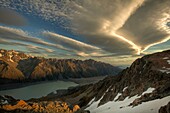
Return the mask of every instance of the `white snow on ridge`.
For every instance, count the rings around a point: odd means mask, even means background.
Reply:
[[[168,64],[170,64],[170,60],[167,60]]]
[[[97,106],[100,101],[102,98],[97,101],[98,102],[93,102],[94,100],[93,98],[91,102],[88,102],[92,104],[90,106],[86,108],[86,110],[90,110],[91,113],[158,113],[158,111],[160,107],[165,105],[169,102],[170,98],[170,96],[165,97],[161,99],[158,99],[146,102],[142,102],[142,104],[138,104],[140,105],[134,107],[130,106],[127,106],[131,103],[136,99],[141,97],[136,95],[132,97],[131,98],[127,97],[122,101],[115,101],[116,99],[117,98],[122,94],[120,93],[118,93],[114,100],[114,101],[110,101],[105,104],[98,107]],[[154,88],[149,88],[144,92],[143,91],[142,95],[148,93],[150,93],[156,89]]]
[[[91,105],[87,108],[91,109],[95,109],[99,106],[98,105],[103,97],[104,97],[105,93],[107,93],[111,86],[110,86],[103,95],[98,101],[93,101],[96,99],[94,98],[86,105]]]
[[[123,90],[123,93],[127,88],[129,87],[125,87]]]
[[[163,73],[167,72],[165,73],[169,74],[170,72],[170,68],[167,68],[163,70],[158,70],[161,71]]]
[[[135,97],[128,98],[128,97],[123,101],[115,101],[117,102],[113,101],[109,102],[103,105],[98,107],[98,108],[93,109],[87,108],[88,111],[89,109],[91,113],[158,113],[158,111],[160,107],[166,105],[169,101],[170,100],[170,96],[165,97],[161,99],[158,99],[147,102],[143,102],[143,103],[139,105],[134,107],[130,106],[128,106],[132,101],[139,97],[137,96],[133,96]]]
[[[148,88],[147,90],[142,93],[142,95],[149,93],[151,93],[156,89],[154,88]]]
[[[94,102],[95,98],[94,98],[87,104],[90,105]]]
[[[169,57],[165,57],[162,59],[169,59]]]
[[[115,102],[119,97],[120,95],[121,97],[122,93],[118,93],[114,99]]]

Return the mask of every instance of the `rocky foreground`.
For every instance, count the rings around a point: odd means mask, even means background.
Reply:
[[[33,102],[26,102],[23,100],[15,100],[14,98],[7,96],[3,96],[5,97],[0,97],[1,98],[0,109],[1,113],[3,112],[4,113],[12,113],[10,112],[15,113],[73,113],[78,112],[80,111],[80,107],[77,105],[72,106],[67,104],[68,103],[57,101],[49,101]],[[11,104],[8,104],[9,103]]]

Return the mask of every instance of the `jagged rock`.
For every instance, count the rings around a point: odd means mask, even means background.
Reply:
[[[19,70],[13,65],[12,64],[8,64],[8,63],[2,60],[0,60],[0,78],[16,79],[24,79],[24,77],[23,73]]]
[[[73,108],[73,112],[75,112],[79,110],[81,108],[77,105],[76,104]]]
[[[28,102],[28,103],[22,100],[20,100],[15,104],[13,105],[9,103],[4,105],[1,105],[0,107],[0,111],[3,111],[3,113],[9,113],[7,112],[18,113],[43,113],[41,112],[46,113],[73,113],[81,109],[80,108],[78,105],[75,105],[73,109],[69,107],[67,103],[66,102],[56,101],[49,101],[33,102]],[[81,112],[84,113],[86,112]]]

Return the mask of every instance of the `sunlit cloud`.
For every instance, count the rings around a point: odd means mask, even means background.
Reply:
[[[130,40],[141,48],[141,52],[143,52],[150,48],[152,46],[165,42],[169,40],[170,33],[170,29],[167,24],[170,20],[170,1],[168,0],[164,0],[164,2],[163,2],[159,0],[148,0],[150,1],[146,1],[142,6],[138,8],[134,14],[130,16],[122,28],[120,28],[117,32],[117,34],[122,36],[125,37]]]

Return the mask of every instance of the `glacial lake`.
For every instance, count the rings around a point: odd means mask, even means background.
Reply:
[[[79,85],[73,82],[65,81],[53,81],[51,82],[46,82],[28,86],[20,88],[7,90],[0,91],[0,95],[8,95],[14,97],[16,99],[22,99],[27,100],[31,98],[38,98],[43,96],[47,96],[46,95],[59,89],[68,89],[66,88],[75,86]]]

